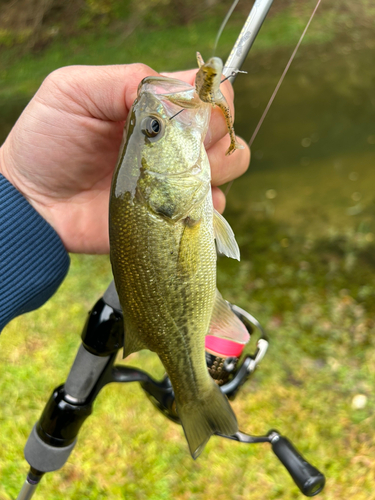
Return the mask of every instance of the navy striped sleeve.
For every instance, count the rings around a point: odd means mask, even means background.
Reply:
[[[40,307],[53,295],[63,280],[69,268],[70,260],[61,240],[54,230],[15,188],[11,183],[0,174],[0,332],[8,322],[15,317]]]

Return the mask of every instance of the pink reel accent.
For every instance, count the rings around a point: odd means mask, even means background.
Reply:
[[[240,357],[241,354],[244,348],[245,344],[240,344],[236,342],[214,336],[208,335],[205,338],[205,346],[207,350],[221,357]]]

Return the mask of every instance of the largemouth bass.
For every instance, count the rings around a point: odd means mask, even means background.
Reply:
[[[225,98],[220,89],[221,80],[223,68],[223,63],[221,59],[217,57],[212,57],[205,63],[200,53],[198,51],[196,54],[199,70],[196,76],[195,83],[196,90],[200,99],[204,102],[212,105],[213,107],[217,105],[223,113],[227,126],[231,141],[228,150],[226,151],[226,155],[230,155],[237,149],[243,149],[243,147],[236,139],[233,124],[233,120],[231,115],[229,106]]]
[[[227,399],[208,374],[205,358],[204,339],[212,324],[213,331],[230,331],[229,338],[233,338],[233,331],[237,331],[237,336],[248,339],[248,332],[216,290],[216,246],[221,253],[239,259],[239,250],[232,231],[225,219],[213,209],[210,185],[210,166],[203,142],[208,126],[211,107],[200,100],[192,86],[180,81],[166,78],[148,77],[142,81],[138,89],[138,95],[129,113],[118,163],[114,176],[110,202],[110,253],[115,282],[123,311],[125,332],[124,356],[147,347],[158,354],[170,378],[174,390],[177,409],[193,459],[198,456],[211,435],[218,432],[229,436],[238,430],[236,418]],[[184,112],[175,116],[183,105]]]

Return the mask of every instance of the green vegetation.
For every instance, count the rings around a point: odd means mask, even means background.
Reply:
[[[270,350],[253,379],[243,387],[233,405],[242,430],[259,435],[274,427],[289,437],[305,456],[327,475],[326,490],[319,498],[330,500],[375,500],[374,374],[375,288],[374,117],[365,99],[372,91],[372,42],[365,31],[375,19],[371,2],[343,3],[324,2],[304,44],[304,51],[295,63],[254,146],[251,171],[231,187],[226,214],[241,246],[241,263],[219,259],[219,287],[224,297],[250,311],[265,326],[271,341]],[[95,410],[82,429],[78,443],[68,463],[61,471],[44,476],[34,499],[73,500],[92,499],[163,500],[182,499],[286,500],[303,498],[267,445],[247,446],[213,437],[197,462],[191,460],[181,428],[158,414],[137,385],[107,386],[97,399]],[[73,256],[69,275],[56,295],[39,310],[11,321],[2,334],[0,356],[2,372],[0,379],[1,407],[0,500],[15,499],[27,472],[22,448],[52,389],[64,381],[80,344],[80,334],[88,311],[110,283],[111,273],[108,257]],[[45,76],[54,69],[65,64],[103,64],[142,61],[160,70],[195,66],[195,50],[210,54],[220,18],[209,11],[205,18],[174,26],[173,19],[157,18],[149,31],[142,22],[130,35],[119,20],[130,13],[92,15],[89,9],[79,20],[82,32],[70,35],[67,41],[56,35],[44,49],[22,51],[16,44],[0,54],[1,75],[0,100],[5,130]],[[236,80],[238,103],[236,130],[249,137],[269,96],[310,12],[306,2],[292,2],[276,11],[263,28],[252,53],[249,80]],[[125,364],[141,367],[158,377],[164,372],[154,355],[143,351],[128,358]],[[226,55],[239,29],[240,15],[233,18],[221,41],[219,55]],[[358,408],[356,395],[366,396],[367,404]],[[105,2],[91,1],[92,9],[102,7]]]
[[[8,43],[0,37],[3,48],[0,53],[0,102],[6,99],[23,97],[30,98],[47,75],[58,67],[75,64],[116,64],[142,62],[160,71],[168,71],[196,67],[195,53],[198,49],[206,58],[212,51],[217,32],[228,6],[217,2],[211,8],[199,11],[195,2],[191,1],[194,19],[186,24],[182,24],[176,13],[168,7],[172,2],[146,2],[140,13],[133,5],[133,11],[124,9],[122,1],[87,1],[80,16],[76,17],[72,28],[69,23],[70,17],[56,24],[54,16],[43,27],[43,33],[51,34],[45,43],[29,47],[27,36],[15,30]],[[365,1],[355,5],[345,0],[338,9],[331,0],[319,10],[319,22],[312,25],[306,37],[305,43],[323,44],[349,28],[355,33],[371,28],[369,16],[375,9]],[[280,48],[295,45],[311,13],[311,3],[294,1],[281,6],[275,5],[252,51],[264,51],[276,46]],[[222,35],[217,52],[224,59],[230,51],[249,7],[245,5],[240,12],[234,13]]]
[[[19,49],[15,47],[5,52],[3,56],[0,89],[0,99],[22,96],[31,97],[45,77],[54,70],[62,66],[77,64],[116,64],[138,62],[143,62],[160,71],[172,71],[178,69],[185,69],[196,66],[195,54],[198,49],[203,54],[210,54],[221,19],[215,16],[188,26],[177,26],[173,25],[160,29],[154,29],[146,34],[144,29],[136,30],[128,37],[120,32],[110,32],[106,29],[101,29],[99,33],[85,33],[70,39],[68,44],[65,40],[58,39],[41,53],[28,53],[19,57],[15,62],[14,56]],[[294,42],[303,27],[301,22],[297,23],[291,22],[290,16],[285,19],[273,18],[270,22],[269,38],[262,41],[263,48],[269,47],[273,42],[278,31],[277,26],[279,22],[288,27],[287,31],[282,31],[284,38],[283,42],[287,44]],[[228,54],[241,26],[239,18],[236,22],[231,24],[224,33],[220,42],[220,54]]]
[[[253,201],[246,211],[239,212],[234,202],[229,206],[228,215],[238,236],[242,252],[241,265],[222,258],[219,264],[219,286],[225,297],[254,313],[266,327],[271,339],[270,351],[252,380],[245,386],[233,404],[242,429],[259,435],[273,426],[289,436],[306,456],[324,471],[328,479],[323,498],[339,500],[349,492],[355,500],[373,498],[374,449],[373,420],[375,401],[371,393],[375,380],[371,367],[375,360],[372,313],[375,290],[372,233],[347,231],[346,236],[326,233],[331,225],[325,225],[321,232],[311,231],[304,235],[285,221],[299,210],[283,197],[283,186],[279,184],[277,196],[268,190],[270,180],[255,173],[252,178],[254,189],[248,192]],[[301,498],[300,494],[267,445],[246,446],[212,437],[205,451],[196,462],[191,461],[181,429],[156,412],[137,385],[119,385],[106,387],[97,399],[93,416],[89,418],[81,432],[79,442],[68,463],[61,471],[45,476],[36,496],[57,499],[107,498],[154,499],[191,498],[202,500],[214,496],[220,499],[249,497],[255,500]],[[108,257],[73,256],[71,270],[59,292],[41,309],[17,319],[7,326],[2,337],[1,363],[4,369],[0,382],[0,391],[5,401],[15,401],[0,408],[3,447],[0,452],[0,500],[14,499],[27,468],[21,451],[31,426],[37,419],[51,390],[65,379],[80,342],[79,336],[88,310],[102,293],[111,278]],[[144,351],[126,359],[126,364],[140,367],[160,377],[163,370],[153,354]],[[353,397],[362,393],[369,399],[363,410],[352,407]],[[298,181],[288,187],[291,200],[301,189]],[[279,207],[282,211],[282,218],[271,215]],[[364,281],[357,269],[373,278]],[[361,267],[349,264],[360,259]]]

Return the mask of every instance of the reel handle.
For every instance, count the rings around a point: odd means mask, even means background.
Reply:
[[[288,471],[298,487],[305,496],[311,497],[316,495],[324,489],[325,481],[325,477],[321,472],[303,458],[289,440],[275,431],[271,431],[268,435],[272,446],[273,451]]]

